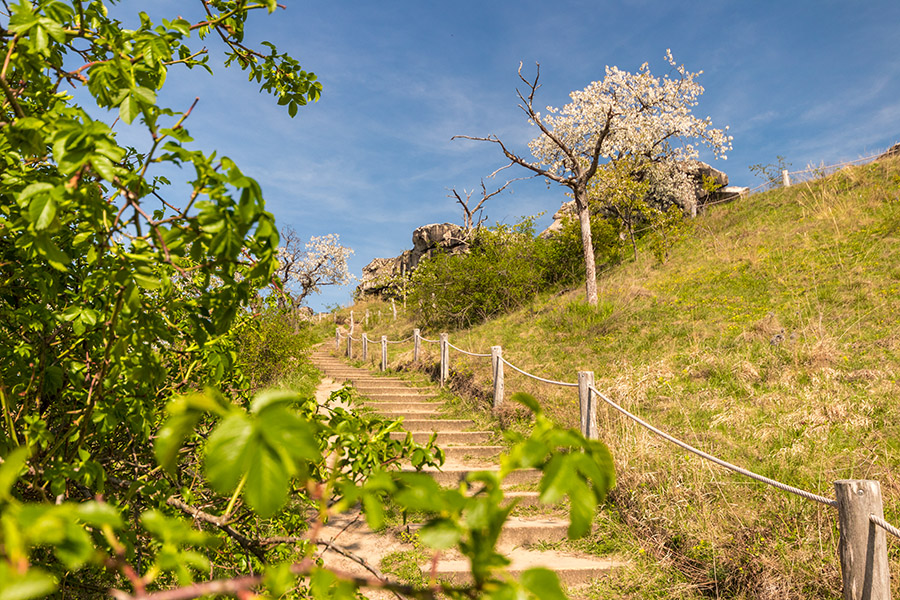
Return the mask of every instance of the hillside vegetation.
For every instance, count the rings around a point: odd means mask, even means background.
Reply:
[[[575,382],[577,370],[594,370],[598,386],[623,406],[685,441],[758,473],[831,498],[833,480],[864,477],[881,481],[887,520],[900,523],[900,408],[898,404],[900,284],[900,161],[895,158],[842,170],[824,179],[762,193],[734,203],[713,207],[689,224],[689,232],[672,250],[667,264],[659,265],[646,250],[600,276],[600,306],[588,307],[581,291],[548,291],[520,310],[450,335],[452,344],[481,353],[498,344],[512,364],[545,377]],[[644,597],[831,598],[840,596],[836,511],[735,475],[672,446],[604,408],[600,414],[601,437],[610,445],[618,466],[619,486],[598,526],[593,551],[631,551],[644,572],[598,585],[597,596]],[[506,390],[532,392],[559,423],[577,426],[577,397],[571,389],[545,386],[506,370]],[[489,406],[478,392],[490,389],[490,362],[452,353],[453,383],[487,414]],[[382,324],[370,323],[369,334],[405,338],[415,325],[412,319],[389,321],[390,307],[382,307]],[[900,591],[900,541],[889,537],[895,595]],[[408,345],[390,347],[393,367],[412,367]],[[502,426],[528,426],[503,410],[493,418]],[[422,368],[436,360],[436,347],[426,346],[430,353]],[[357,321],[366,305],[356,306]],[[439,332],[422,330],[434,339]]]

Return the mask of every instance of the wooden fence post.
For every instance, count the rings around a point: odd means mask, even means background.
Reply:
[[[336,328],[335,338],[336,346],[336,350],[340,350],[340,337],[341,337],[339,328]]]
[[[420,337],[420,329],[416,328],[413,332],[414,346],[414,362],[417,362],[419,360],[420,352],[420,346],[421,342]]]
[[[392,320],[396,321],[397,317],[397,311],[394,299],[392,297],[391,299],[391,306],[393,315],[393,319]]]
[[[790,180],[789,173],[786,169],[782,171],[783,185],[785,187],[790,187],[791,184]]]
[[[502,357],[502,346],[491,346],[491,356],[493,376],[493,408],[497,408],[502,404],[504,396],[504,365]]]
[[[349,358],[352,358],[352,334],[351,334],[347,336],[346,356]]]
[[[352,336],[355,324],[354,313],[352,309],[350,312],[350,335]]]
[[[381,371],[384,372],[387,370],[387,336],[383,335],[381,338]]]
[[[449,372],[449,348],[448,343],[449,341],[447,333],[440,333],[440,386],[443,387],[448,378]]]
[[[883,519],[882,497],[879,482],[870,480],[839,480],[834,483],[838,506],[840,534],[839,551],[842,572],[844,600],[888,600],[890,596],[890,578],[885,531],[869,520],[870,514]]]
[[[599,434],[597,416],[597,404],[595,395],[590,388],[594,385],[594,375],[593,371],[578,371],[578,382],[580,413],[581,431],[586,438],[593,439],[599,439]]]
[[[367,353],[368,355],[367,349],[368,341],[367,334],[363,331],[362,338],[362,360],[366,362],[368,358]]]

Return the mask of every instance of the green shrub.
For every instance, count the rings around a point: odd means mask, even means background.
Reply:
[[[534,217],[527,217],[515,225],[501,225],[477,231],[466,254],[458,255],[437,254],[419,265],[410,280],[408,301],[417,310],[417,318],[421,325],[433,328],[462,328],[514,309],[532,300],[538,293],[578,282],[585,276],[578,220],[567,221],[561,232],[547,239],[535,236]],[[596,256],[604,263],[618,260],[621,244],[616,225],[598,216],[592,224]]]

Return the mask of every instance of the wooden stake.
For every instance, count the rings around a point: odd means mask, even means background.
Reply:
[[[844,600],[890,600],[890,579],[885,530],[870,521],[869,516],[873,515],[883,519],[882,497],[879,482],[868,480],[842,480],[834,482],[838,506],[840,533],[839,552],[842,574]]]

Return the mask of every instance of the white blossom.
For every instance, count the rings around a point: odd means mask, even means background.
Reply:
[[[323,285],[342,285],[350,283],[353,279],[348,267],[347,260],[354,253],[352,249],[342,246],[337,233],[311,237],[301,249],[300,239],[291,228],[283,228],[282,233],[282,245],[278,250],[279,267],[275,272],[281,279],[286,291],[293,291],[293,303],[296,308],[310,294],[320,292]]]

